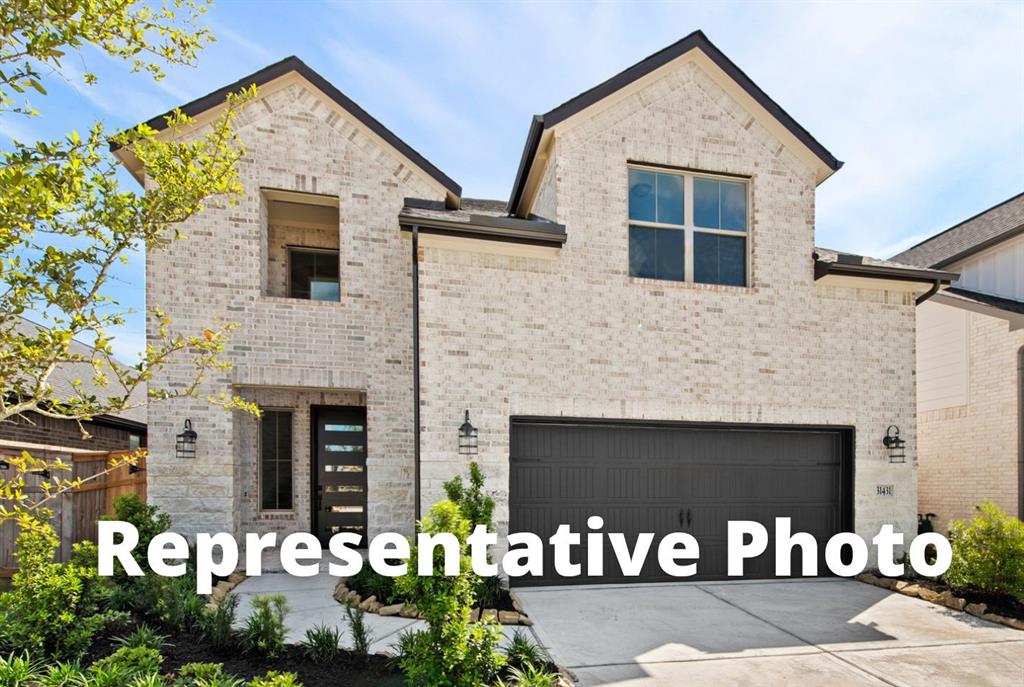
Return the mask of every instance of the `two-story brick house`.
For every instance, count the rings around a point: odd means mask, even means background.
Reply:
[[[905,263],[958,272],[959,279],[920,309],[917,340],[918,360],[918,406],[920,482],[919,509],[936,514],[935,525],[944,532],[951,520],[972,518],[978,505],[989,500],[1014,517],[1024,518],[1024,193],[1017,195],[915,245],[894,258]]]
[[[262,420],[225,414],[198,403],[167,404],[150,410],[150,496],[186,532],[209,531],[412,532],[415,518],[442,495],[442,482],[463,471],[474,452],[496,494],[498,529],[550,534],[559,522],[585,532],[587,515],[603,515],[607,532],[691,530],[702,544],[701,576],[723,576],[725,521],[791,516],[795,527],[822,537],[850,528],[870,538],[884,522],[913,534],[916,509],[914,370],[915,303],[954,275],[814,248],[814,189],[842,165],[698,31],[533,121],[509,201],[462,199],[460,187],[300,61],[291,57],[184,107],[189,114],[209,118],[230,90],[255,82],[260,93],[237,120],[248,153],[240,168],[246,194],[236,208],[206,211],[186,228],[189,239],[147,256],[148,305],[159,305],[187,332],[218,318],[241,323],[229,352],[234,371],[209,383],[209,392],[239,392],[265,408]],[[174,441],[186,417],[198,433],[196,458],[176,458]],[[907,442],[905,462],[895,462],[881,439],[894,424]],[[478,448],[460,450],[460,429],[468,411]],[[180,382],[186,370],[170,368],[156,384]],[[122,150],[123,160],[141,181],[144,171]],[[751,574],[771,574],[767,558]]]

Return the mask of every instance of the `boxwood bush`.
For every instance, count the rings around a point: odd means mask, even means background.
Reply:
[[[954,521],[950,526],[950,539],[953,553],[951,565],[946,574],[946,582],[956,588],[968,588],[993,593],[1007,594],[1024,599],[1024,523],[1007,515],[992,503],[985,503],[978,507],[978,513],[972,521]]]

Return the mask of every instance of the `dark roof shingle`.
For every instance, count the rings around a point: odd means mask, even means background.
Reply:
[[[1021,193],[938,234],[893,257],[896,261],[920,266],[941,268],[997,243],[1024,232],[1024,193]]]

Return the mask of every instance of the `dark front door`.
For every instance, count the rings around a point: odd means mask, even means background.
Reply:
[[[618,581],[670,581],[657,563],[657,541],[672,531],[692,533],[700,545],[697,579],[726,579],[726,533],[729,520],[754,520],[769,529],[768,553],[745,563],[745,578],[774,576],[774,517],[790,517],[793,531],[809,532],[819,541],[819,571],[824,571],[823,553],[826,539],[849,526],[850,473],[848,464],[850,431],[842,429],[757,426],[688,425],[540,420],[512,422],[510,456],[510,532],[530,531],[546,541],[562,523],[581,533],[588,533],[587,518],[593,514],[604,518],[603,532],[623,532],[631,550],[640,532],[652,532],[656,537],[640,579],[623,577],[606,538],[604,542],[604,577],[559,578],[553,569],[551,550],[546,551],[544,576],[512,580],[514,584],[579,584]],[[580,546],[572,562],[586,562],[585,546]],[[799,575],[799,559],[792,569]]]
[[[312,482],[313,492],[313,524],[317,535],[325,547],[332,534],[343,532],[356,532],[365,539],[367,518],[366,433],[366,409],[361,407],[319,407],[314,409],[313,420],[315,478]]]

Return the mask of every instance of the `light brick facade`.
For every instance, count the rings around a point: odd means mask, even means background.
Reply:
[[[220,320],[240,323],[226,352],[234,370],[207,381],[204,393],[239,393],[264,402],[296,408],[296,436],[306,436],[309,403],[324,396],[367,405],[368,418],[369,531],[412,531],[413,514],[411,289],[409,241],[400,235],[396,218],[406,196],[443,200],[444,194],[348,118],[308,84],[299,81],[248,104],[237,122],[248,153],[239,168],[246,193],[236,207],[207,210],[186,227],[188,239],[147,255],[147,305],[164,307],[177,332],[194,333]],[[177,528],[185,532],[280,528],[282,532],[309,528],[308,473],[308,449],[295,446],[295,514],[257,517],[253,500],[255,457],[252,442],[244,440],[251,417],[225,413],[201,400],[153,405],[150,426],[149,494],[151,501],[171,514]],[[336,304],[268,296],[266,202],[260,189],[276,189],[338,196],[341,299]],[[174,458],[174,437],[188,417],[199,435],[195,460]],[[181,385],[193,374],[186,364],[165,367],[153,386]]]
[[[971,519],[976,505],[987,501],[993,502],[1008,514],[1019,517],[1018,478],[1022,426],[1021,403],[1022,373],[1019,368],[1024,347],[1024,330],[1011,331],[1006,320],[977,313],[965,313],[968,320],[967,404],[922,412],[919,418],[920,446],[919,450],[920,468],[919,507],[922,512],[934,512],[936,528],[945,532],[951,519]]]
[[[422,484],[425,507],[441,496],[441,483],[467,468],[456,452],[458,427],[467,408],[480,431],[480,456],[491,489],[497,492],[499,528],[506,529],[510,416],[523,415],[850,426],[855,428],[854,528],[868,538],[885,522],[913,534],[917,502],[914,382],[914,298],[912,293],[821,285],[813,275],[815,173],[694,63],[684,61],[614,105],[582,116],[558,137],[533,210],[566,226],[569,241],[554,259],[425,247],[420,250]],[[368,411],[369,533],[413,530],[413,424],[410,244],[396,221],[405,196],[443,200],[443,191],[361,130],[302,81],[247,105],[238,126],[249,151],[241,167],[246,196],[237,207],[207,211],[186,229],[189,239],[148,255],[148,303],[165,308],[179,331],[194,332],[219,319],[241,323],[227,352],[234,371],[208,381],[207,392],[237,392],[266,404],[294,407],[301,427],[311,403],[365,403]],[[751,286],[742,288],[634,279],[628,273],[626,165],[629,160],[749,176]],[[296,446],[296,512],[263,517],[255,507],[253,420],[229,415],[198,401],[160,405],[150,410],[150,497],[185,531],[309,528],[308,447]],[[262,187],[336,195],[340,203],[341,303],[309,302],[266,295],[266,211]],[[187,416],[199,434],[198,457],[190,462],[174,458],[173,439]],[[900,426],[909,446],[906,464],[891,464],[880,440],[891,423]],[[183,384],[188,368],[170,367],[155,384]],[[893,485],[893,495],[878,496],[877,485]]]
[[[421,270],[421,344],[423,360],[423,477],[426,503],[441,496],[441,483],[466,467],[453,459],[454,436],[464,408],[469,408],[480,431],[480,457],[492,484],[499,489],[497,520],[507,523],[509,417],[520,415],[855,426],[855,530],[870,538],[882,523],[893,523],[901,531],[915,533],[916,485],[914,413],[914,299],[910,294],[820,286],[813,280],[814,188],[813,173],[792,156],[695,65],[687,65],[571,130],[556,146],[535,210],[567,226],[568,242],[554,261],[425,248]],[[635,279],[628,276],[627,160],[751,176],[751,287],[742,288]],[[880,439],[894,422],[909,440],[908,463],[890,464]],[[878,484],[894,485],[894,496],[876,496]]]

